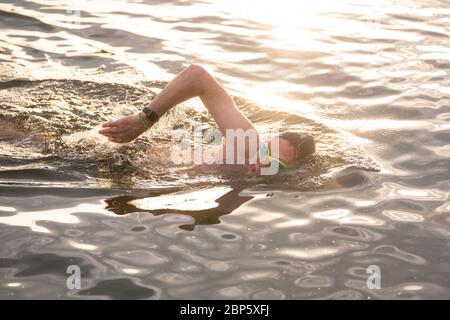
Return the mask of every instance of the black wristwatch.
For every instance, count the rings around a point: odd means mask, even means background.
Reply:
[[[147,107],[144,107],[142,110],[142,111],[146,116],[147,119],[153,123],[155,123],[159,120],[159,116],[154,111]]]

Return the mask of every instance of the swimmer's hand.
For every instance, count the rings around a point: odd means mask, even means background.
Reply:
[[[102,124],[102,129],[97,132],[107,137],[109,141],[117,143],[127,143],[135,139],[147,130],[140,122],[138,115],[130,115],[118,119],[114,121],[110,121]],[[146,122],[149,128],[152,124]]]

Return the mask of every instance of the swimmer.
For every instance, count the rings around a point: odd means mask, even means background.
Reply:
[[[148,130],[167,112],[173,107],[191,98],[199,97],[217,124],[221,133],[227,137],[228,131],[241,129],[246,132],[254,132],[257,138],[256,149],[249,148],[249,143],[246,138],[244,156],[249,173],[259,173],[261,168],[275,165],[282,170],[287,169],[294,163],[309,156],[315,152],[315,143],[312,136],[296,132],[286,132],[271,138],[267,144],[260,143],[257,131],[253,123],[242,113],[226,90],[211,74],[202,67],[197,65],[190,65],[169,82],[163,90],[139,113],[103,123],[99,133],[107,137],[109,141],[117,143],[127,143],[135,139]],[[238,143],[234,142],[235,149]],[[256,159],[252,162],[248,160]],[[223,153],[225,158],[225,150]]]

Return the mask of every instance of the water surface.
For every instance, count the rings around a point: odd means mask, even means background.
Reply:
[[[91,0],[87,1],[3,0],[0,9],[0,297],[8,299],[84,298],[137,299],[342,299],[449,298],[450,243],[449,158],[450,153],[449,14],[448,1],[295,1],[159,1]],[[247,178],[241,174],[173,164],[167,161],[173,129],[215,126],[197,99],[177,107],[147,134],[127,145],[113,145],[96,133],[99,123],[137,110],[153,98],[174,75],[193,62],[205,66],[230,90],[239,105],[264,134],[272,128],[307,131],[318,140],[318,151],[314,159],[280,176]],[[69,290],[66,286],[68,265],[81,267],[81,290]],[[368,266],[381,267],[381,289],[367,289]]]

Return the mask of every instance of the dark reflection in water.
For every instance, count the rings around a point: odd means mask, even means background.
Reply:
[[[144,299],[149,298],[155,295],[155,291],[151,289],[147,288],[141,287],[133,283],[130,279],[126,278],[117,279],[105,280],[101,281],[93,287],[89,289],[79,291],[78,294],[82,296],[107,296],[113,299],[118,299],[122,300],[127,299]]]
[[[217,207],[201,210],[192,210],[162,209],[147,210],[138,208],[132,201],[140,199],[149,199],[151,202],[151,198],[126,196],[113,197],[105,200],[107,204],[106,209],[120,215],[131,213],[142,212],[150,213],[156,216],[164,214],[180,214],[189,216],[194,218],[194,223],[179,226],[181,229],[193,231],[196,225],[211,225],[220,223],[219,217],[231,213],[245,203],[254,198],[251,196],[240,196],[239,194],[244,188],[235,188],[215,200]]]
[[[4,258],[0,259],[0,268],[8,268],[21,270],[14,274],[15,277],[25,277],[48,274],[61,276],[65,277],[67,275],[66,271],[68,266],[73,265],[80,266],[81,276],[86,277],[91,277],[91,271],[94,267],[89,265],[85,265],[85,261],[83,259],[76,257],[65,257],[50,253],[46,254],[25,254],[18,259],[12,259]]]

